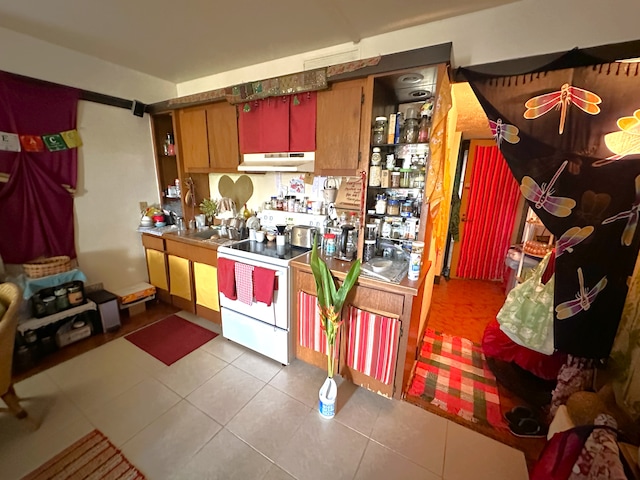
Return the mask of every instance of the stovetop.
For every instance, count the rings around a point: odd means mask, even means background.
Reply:
[[[291,259],[309,252],[312,249],[292,246],[288,244],[284,246],[277,246],[275,242],[258,242],[249,240],[245,240],[219,248],[219,251],[225,252],[237,256],[241,257],[245,256],[257,260],[262,260],[269,263],[284,264],[288,264]]]

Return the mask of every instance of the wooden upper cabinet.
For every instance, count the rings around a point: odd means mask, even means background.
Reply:
[[[317,103],[315,174],[324,175],[355,175],[358,169],[359,163],[360,141],[361,137],[360,133],[362,120],[364,95],[366,79],[358,79],[331,84],[331,89],[318,92]]]
[[[208,105],[180,110],[178,116],[180,136],[178,145],[185,171],[198,173],[221,172],[236,172],[239,160],[237,120],[235,106],[223,101]]]
[[[178,146],[185,171],[193,171],[209,169],[209,150],[207,132],[207,121],[206,110],[201,107],[196,107],[178,111],[178,116],[180,137],[178,140]]]
[[[209,165],[212,172],[236,172],[239,164],[238,132],[236,107],[225,101],[212,104],[206,107],[209,149]]]

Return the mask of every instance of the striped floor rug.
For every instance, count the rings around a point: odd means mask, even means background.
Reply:
[[[488,367],[480,346],[464,338],[440,334],[430,329],[426,329],[420,356],[417,363],[414,377],[406,396],[406,400],[419,406],[432,405],[473,423],[486,425],[495,428],[506,428],[501,412],[499,394],[495,377]]]
[[[67,479],[134,480],[146,479],[144,475],[126,459],[122,453],[98,430],[94,430],[54,457],[36,470],[25,476],[23,480]]]

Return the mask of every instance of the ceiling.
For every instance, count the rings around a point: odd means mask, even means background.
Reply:
[[[266,1],[242,0],[221,3],[208,0],[188,0],[182,3],[171,0],[111,0],[105,1],[59,0],[52,4],[47,0],[20,0],[0,5],[0,26],[21,33],[175,83],[183,82],[197,78],[309,51],[351,42],[356,43],[365,38],[505,4],[515,0],[309,0],[305,1],[287,0]]]

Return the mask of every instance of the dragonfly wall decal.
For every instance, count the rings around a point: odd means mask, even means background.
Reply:
[[[559,321],[573,316],[583,311],[588,311],[595,300],[597,295],[607,286],[607,279],[605,275],[592,289],[584,286],[584,279],[581,267],[577,269],[579,284],[579,290],[576,294],[576,298],[572,300],[559,304],[556,308],[556,316]]]
[[[621,244],[624,246],[630,246],[633,240],[638,223],[640,206],[640,174],[635,179],[635,187],[636,195],[635,200],[630,209],[619,213],[602,221],[603,225],[608,224],[621,219],[627,219],[627,222],[621,237]]]
[[[632,116],[622,117],[617,120],[617,125],[621,131],[609,133],[603,136],[605,144],[610,151],[614,153],[612,156],[593,162],[592,166],[599,167],[615,162],[627,156],[640,154],[640,109],[637,109]]]
[[[580,243],[592,234],[594,230],[593,226],[580,227],[574,226],[565,232],[556,242],[556,258],[560,257],[564,252],[573,253],[573,247]]]
[[[537,96],[530,99],[525,103],[526,110],[524,114],[524,118],[529,119],[535,119],[547,113],[553,109],[560,110],[560,115],[559,134],[563,133],[566,117],[570,104],[574,104],[583,111],[592,115],[597,115],[600,111],[600,107],[596,106],[603,101],[599,96],[589,91],[564,83],[558,91]]]
[[[491,130],[493,136],[496,141],[498,147],[500,147],[502,140],[504,140],[512,144],[517,144],[520,140],[519,135],[518,137],[519,130],[516,126],[509,124],[503,123],[502,119],[498,117],[497,121],[489,120],[489,123]]]
[[[555,183],[569,162],[565,160],[558,169],[548,184],[543,182],[540,187],[535,180],[528,176],[523,177],[520,187],[521,192],[529,201],[533,202],[536,209],[544,208],[548,212],[553,215],[559,217],[566,217],[570,215],[572,210],[576,204],[575,200],[565,197],[559,197],[553,196]]]

